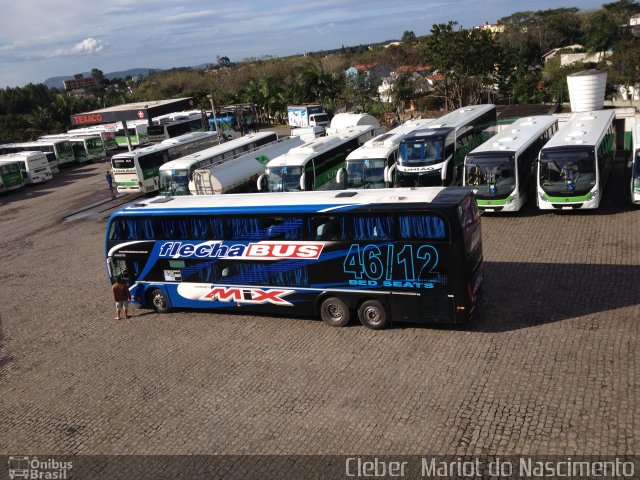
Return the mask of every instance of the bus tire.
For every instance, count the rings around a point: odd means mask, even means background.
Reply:
[[[367,300],[362,303],[358,309],[358,316],[360,321],[365,327],[376,330],[387,328],[391,324],[390,319],[386,309],[380,301],[376,300]]]
[[[320,315],[323,321],[330,326],[335,327],[343,327],[347,325],[350,319],[350,313],[347,305],[340,299],[336,297],[331,297],[324,299],[320,307]]]
[[[159,289],[155,289],[150,292],[149,296],[149,300],[152,307],[157,313],[168,313],[171,309],[169,301],[167,297],[163,291]]]

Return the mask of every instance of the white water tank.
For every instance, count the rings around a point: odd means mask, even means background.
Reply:
[[[571,108],[572,112],[583,112],[603,109],[607,76],[607,72],[593,69],[568,75],[567,79]]]

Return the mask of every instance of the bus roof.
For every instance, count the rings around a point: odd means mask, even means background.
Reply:
[[[503,152],[505,151],[517,153],[523,150],[536,140],[558,120],[554,115],[540,115],[520,118],[510,125],[469,153],[471,155],[479,153],[494,152]]]
[[[551,139],[547,143],[542,150],[558,147],[575,146],[597,146],[604,136],[615,115],[615,110],[611,109],[607,110],[603,110],[573,113],[567,122],[562,125]]]
[[[245,136],[231,140],[227,142],[217,145],[208,148],[165,163],[160,168],[160,170],[166,170],[186,168],[203,159],[209,157],[219,155],[257,140],[268,138],[270,136],[278,136],[273,132],[259,132],[245,135]],[[217,132],[210,132],[215,135]]]
[[[345,160],[353,160],[375,158],[386,158],[392,152],[397,149],[400,142],[403,139],[409,134],[418,128],[425,127],[435,119],[416,119],[409,120],[403,124],[366,142],[360,147],[349,154]]]
[[[37,141],[40,142],[46,142],[50,140],[61,140],[76,141],[76,142],[94,138],[100,138],[100,134],[97,132],[93,133],[86,133],[72,134],[66,133],[46,135],[39,137]]]
[[[64,138],[60,137],[55,139],[46,139],[16,143],[11,145],[20,146],[32,146],[36,147],[40,145],[51,145],[58,144],[62,142],[68,142],[69,140],[68,138]]]
[[[296,213],[320,213],[343,212],[358,208],[370,206],[395,205],[399,211],[403,211],[399,204],[410,204],[437,205],[443,207],[455,207],[471,192],[467,187],[421,187],[419,188],[403,188],[337,191],[323,191],[235,194],[211,195],[201,196],[157,197],[150,199],[144,199],[130,204],[112,215],[154,215],[215,213],[240,214],[271,213],[275,214]]]
[[[175,122],[181,122],[187,120],[200,119],[202,114],[200,110],[191,110],[189,111],[174,112],[154,117],[153,116],[152,122],[156,124],[163,124]]]
[[[45,156],[43,152],[37,151],[20,151],[22,152],[17,152],[0,155],[0,161],[4,162],[17,161],[22,161],[27,160],[32,157]]]
[[[365,126],[359,126],[344,130],[334,134],[314,139],[300,146],[294,148],[285,154],[272,159],[265,167],[269,168],[283,166],[303,166],[311,159],[329,150],[354,139],[370,131],[375,130],[373,126],[367,125]]]
[[[405,138],[409,141],[415,141],[417,138],[436,134],[440,134],[442,130],[450,131],[458,128],[495,109],[495,104],[481,104],[463,107],[453,111],[435,120],[426,127],[415,130],[411,135]]]
[[[210,137],[216,137],[217,139],[218,133],[216,132],[208,131],[206,132],[192,132],[177,136],[172,138],[166,139],[160,142],[161,145],[178,145],[186,143],[203,138]]]

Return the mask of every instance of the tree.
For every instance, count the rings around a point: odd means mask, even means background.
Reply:
[[[640,83],[640,46],[637,40],[633,39],[618,42],[612,56],[607,59],[609,64],[608,69],[608,82],[617,85],[622,86],[629,93],[630,87],[636,88]]]
[[[477,103],[487,89],[496,83],[500,65],[502,61],[502,50],[494,40],[490,32],[480,29],[467,30],[462,28],[454,29],[458,22],[450,22],[446,24],[437,24],[433,25],[430,36],[426,38],[424,45],[424,60],[446,78],[436,88],[438,94],[442,96],[446,102],[447,109],[451,110],[467,105]]]
[[[109,84],[109,80],[105,78],[103,71],[99,69],[95,68],[94,67],[91,71],[91,77],[95,79],[96,83],[96,85],[100,86],[101,85],[107,85]]]
[[[412,31],[405,31],[401,39],[402,42],[408,42],[406,43],[412,42],[416,40],[416,36],[414,32]]]
[[[619,29],[613,17],[605,11],[601,10],[591,15],[587,22],[585,37],[585,45],[590,51],[597,52],[602,52],[607,50],[619,39]]]
[[[223,68],[227,68],[231,66],[231,62],[229,58],[226,56],[217,56],[217,62],[218,66]]]

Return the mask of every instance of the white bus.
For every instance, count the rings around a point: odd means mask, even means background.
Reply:
[[[521,118],[469,153],[464,162],[465,167],[464,186],[471,186],[480,209],[487,212],[510,212],[519,211],[535,188],[534,175],[536,160],[541,149],[558,130],[557,118],[551,114]]]
[[[127,123],[127,133],[125,134],[122,122],[119,122],[94,126],[98,130],[108,132],[114,135],[116,146],[122,148],[128,148],[127,137],[128,136],[131,143],[132,147],[138,147],[150,142],[147,134],[148,120],[129,120]]]
[[[41,151],[20,151],[22,152],[11,153],[0,156],[0,165],[16,162],[19,164],[20,169],[24,182],[28,184],[34,184],[43,182],[53,178],[46,156]]]
[[[208,168],[202,168],[194,171],[192,181],[188,184],[191,195],[209,195],[227,193],[252,192],[256,190],[256,180],[264,170],[264,166],[271,160],[286,153],[291,149],[304,144],[304,140],[298,136],[291,136],[282,138],[237,157],[228,158],[212,165]]]
[[[106,156],[106,151],[100,134],[96,132],[93,134],[67,134],[47,135],[39,137],[39,141],[45,141],[59,139],[67,139],[71,144],[74,155],[75,161],[79,163],[83,163],[103,160]]]
[[[118,144],[116,142],[116,136],[114,131],[108,131],[101,125],[94,125],[94,126],[72,129],[67,131],[67,135],[68,134],[72,136],[93,135],[99,135],[101,139],[104,146],[105,151],[115,150],[118,148]]]
[[[65,139],[54,139],[50,140],[42,140],[0,145],[0,154],[13,153],[27,151],[39,151],[45,154],[52,173],[59,173],[59,165],[72,164],[75,158],[72,147],[69,141]]]
[[[399,154],[394,184],[398,187],[431,186],[462,184],[464,158],[467,153],[487,139],[489,135],[484,131],[496,122],[496,109],[494,104],[483,104],[464,107],[451,112],[436,120],[424,128],[417,129],[400,142]]]
[[[156,117],[152,120],[153,125],[148,126],[147,131],[148,137],[150,142],[158,142],[167,139],[183,135],[187,133],[199,131],[204,131],[202,113],[198,110],[192,111],[176,112]]]
[[[344,161],[349,154],[369,140],[375,135],[376,129],[373,125],[354,127],[332,135],[318,138],[292,149],[287,153],[273,159],[266,165],[265,173],[258,178],[258,191],[283,192],[305,190],[331,190],[337,188],[336,174],[340,168],[344,166]]]
[[[273,132],[259,132],[261,133],[250,134],[240,138],[193,153],[177,160],[162,165],[159,171],[160,181],[160,195],[170,196],[189,195],[190,191],[189,183],[193,178],[193,174],[195,170],[223,162],[265,145],[277,141],[277,134]],[[216,132],[205,132],[211,135],[217,136]]]
[[[181,136],[162,143],[114,155],[111,159],[113,177],[119,193],[132,193],[137,192],[146,193],[158,190],[159,186],[159,167],[165,163],[185,155],[208,148],[217,143],[218,139],[215,132],[198,132]]]
[[[435,120],[431,119],[415,119],[410,120],[399,126],[368,141],[348,155],[345,161],[345,167],[340,169],[337,174],[337,181],[341,188],[351,189],[370,188],[384,188],[390,186],[392,172],[396,165],[400,141],[416,129],[424,127]]]
[[[633,147],[633,156],[631,162],[631,177],[630,190],[632,203],[636,205],[640,205],[640,124],[636,124],[633,129],[632,137]]]
[[[540,151],[537,166],[537,204],[539,208],[548,210],[595,209],[600,205],[605,185],[613,167],[616,147],[615,140],[615,110],[600,110],[596,111],[575,113],[559,128],[557,132]]]

